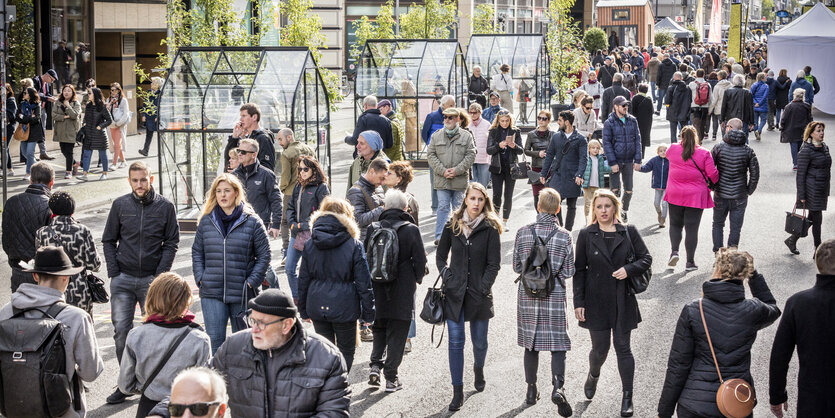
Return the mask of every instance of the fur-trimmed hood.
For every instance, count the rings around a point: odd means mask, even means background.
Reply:
[[[327,249],[334,248],[340,245],[350,238],[357,239],[360,235],[359,227],[354,220],[344,215],[331,212],[317,211],[310,217],[310,225],[312,225],[312,234],[311,238],[314,244],[321,249]]]

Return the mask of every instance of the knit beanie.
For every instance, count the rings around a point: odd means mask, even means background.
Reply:
[[[375,152],[381,150],[383,147],[383,141],[379,133],[375,131],[371,130],[366,130],[368,131],[363,131],[360,135],[369,145]]]
[[[70,216],[74,214],[75,208],[75,201],[69,193],[62,191],[58,191],[51,194],[48,205],[52,213],[57,216]]]
[[[284,318],[292,318],[296,316],[298,311],[291,295],[284,290],[276,289],[267,289],[256,297],[248,302],[248,308],[255,311],[265,314],[278,316]]]

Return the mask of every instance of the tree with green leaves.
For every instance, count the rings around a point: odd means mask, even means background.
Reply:
[[[458,20],[457,15],[457,4],[456,0],[427,0],[424,5],[417,5],[413,3],[409,8],[408,12],[400,16],[400,38],[407,39],[448,39],[452,34],[453,29]]]
[[[762,0],[761,11],[762,9],[762,15],[766,20],[770,21],[774,20],[775,16],[774,9],[775,5],[773,0]]]
[[[360,19],[354,21],[353,25],[355,32],[355,41],[350,47],[350,54],[352,58],[358,58],[365,45],[366,41],[374,39],[391,39],[395,38],[394,28],[396,23],[394,18],[393,7],[393,0],[389,0],[381,6],[374,21],[365,16],[361,16]]]
[[[35,65],[36,61],[34,48],[35,40],[34,6],[32,0],[9,0],[8,4],[16,6],[17,14],[16,20],[9,25],[8,44],[9,59],[7,61],[7,72],[8,80],[16,82],[24,78],[35,76]]]
[[[496,21],[495,8],[489,4],[480,4],[475,8],[472,19],[473,34],[497,34],[502,33]]]
[[[687,29],[692,32],[693,36],[693,43],[697,43],[700,42],[701,38],[701,31],[697,30],[695,26],[691,24],[692,25],[687,25]]]
[[[584,47],[587,51],[592,52],[599,50],[607,51],[609,46],[606,34],[600,27],[592,27],[586,31],[583,37],[583,43]]]
[[[674,41],[674,38],[671,32],[667,29],[661,29],[655,31],[654,38],[654,45],[663,47],[668,45]]]
[[[569,91],[577,87],[579,80],[569,75],[578,71],[583,66],[583,58],[587,54],[580,48],[581,44],[580,29],[570,16],[570,11],[576,0],[551,0],[546,13],[549,23],[546,39],[550,61],[551,82],[556,92],[556,98],[559,103],[563,102]]]

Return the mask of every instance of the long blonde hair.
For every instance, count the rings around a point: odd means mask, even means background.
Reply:
[[[246,203],[245,189],[239,179],[235,175],[227,173],[222,173],[215,178],[209,190],[206,194],[205,204],[200,217],[209,215],[217,205],[216,190],[221,182],[227,182],[237,193],[235,204],[236,208],[242,202]]]
[[[595,209],[596,200],[599,198],[608,198],[612,203],[615,208],[615,218],[619,223],[623,223],[621,216],[621,201],[612,191],[608,189],[600,188],[595,192],[591,202],[591,215],[589,225],[596,223],[597,221]]]
[[[513,130],[517,129],[515,123],[512,113],[504,109],[497,113],[489,129],[490,130],[497,129],[495,128],[500,127],[499,122],[500,117],[509,117],[510,119],[509,129],[513,129]],[[502,114],[503,111],[507,111],[507,114]]]
[[[495,211],[493,205],[492,200],[485,187],[479,183],[475,182],[470,182],[464,194],[464,199],[460,207],[455,211],[450,220],[452,232],[457,235],[462,233],[463,216],[467,209],[467,197],[473,189],[481,193],[485,199],[485,203],[481,213],[485,215],[484,221],[488,222],[490,226],[497,230],[501,234],[503,231],[502,223]]]

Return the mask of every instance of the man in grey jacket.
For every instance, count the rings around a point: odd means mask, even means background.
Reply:
[[[16,310],[34,309],[23,314],[26,317],[39,318],[55,303],[64,302],[64,295],[71,275],[79,273],[83,268],[73,266],[69,258],[61,247],[46,246],[38,249],[35,255],[33,268],[23,270],[33,276],[36,284],[24,283],[19,286],[16,292],[11,295],[11,302],[0,308],[0,321],[10,319]],[[68,377],[72,379],[76,376],[85,382],[93,382],[105,368],[99,352],[92,318],[82,309],[72,306],[66,306],[54,318],[64,325],[62,334],[66,355],[66,372]],[[78,392],[80,409],[71,408],[61,418],[85,417],[86,412],[86,402],[83,389]],[[14,390],[13,382],[5,386],[7,391]]]
[[[364,242],[368,226],[373,222],[378,221],[379,217],[383,210],[383,194],[380,188],[384,181],[388,170],[388,162],[382,159],[376,159],[371,161],[368,169],[352,187],[347,191],[346,198],[354,208],[354,217],[360,229],[360,241]]]

